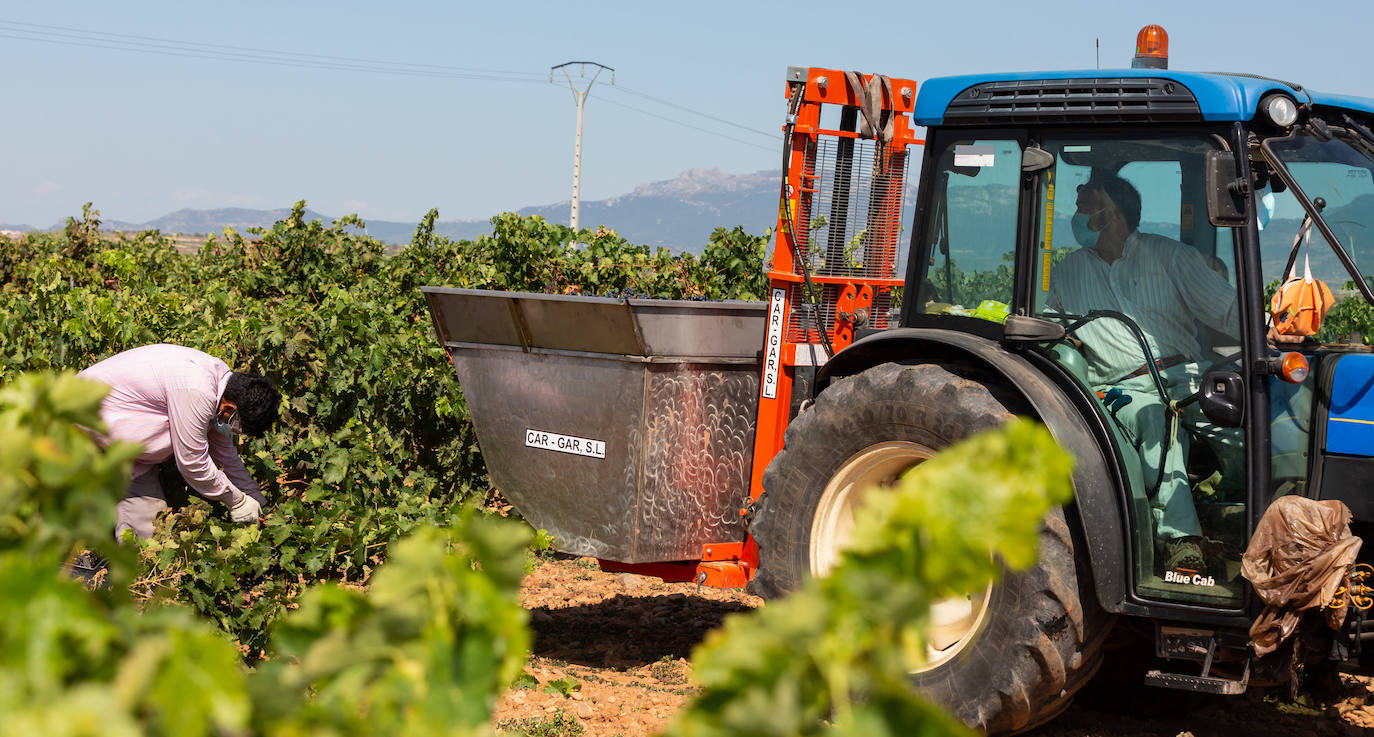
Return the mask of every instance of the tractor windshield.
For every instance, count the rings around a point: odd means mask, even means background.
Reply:
[[[1374,269],[1374,140],[1352,120],[1349,127],[1306,127],[1288,136],[1266,140],[1264,149],[1277,174],[1259,191],[1262,229],[1263,271],[1267,283],[1282,279],[1306,214],[1317,218],[1311,230],[1310,264],[1313,277],[1326,281],[1339,301],[1361,295],[1374,305],[1374,295],[1369,286]],[[1336,322],[1318,336],[1325,340],[1347,340],[1353,331],[1364,327]],[[1300,250],[1294,266],[1300,276],[1305,269],[1304,255]]]

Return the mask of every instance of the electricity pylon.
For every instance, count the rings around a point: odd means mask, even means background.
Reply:
[[[570,222],[571,227],[575,233],[579,226],[581,154],[584,104],[590,90],[602,70],[611,71],[611,84],[614,85],[614,69],[595,62],[585,61],[571,61],[550,68],[550,82],[553,82],[554,72],[561,70],[564,74],[575,97],[577,105],[577,117],[575,143]],[[578,90],[567,68],[574,65],[579,66],[579,77],[586,78],[586,69],[588,65],[596,67],[595,71],[584,90]]]

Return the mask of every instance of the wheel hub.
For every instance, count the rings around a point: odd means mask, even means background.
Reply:
[[[934,455],[934,449],[909,441],[889,441],[870,446],[850,458],[832,477],[821,495],[812,523],[810,553],[810,570],[813,576],[824,577],[838,564],[842,552],[849,542],[854,525],[854,514],[870,491],[891,488],[903,473]],[[938,600],[932,605],[927,636],[927,662],[921,670],[928,670],[950,658],[972,639],[986,612],[991,586],[981,592]]]

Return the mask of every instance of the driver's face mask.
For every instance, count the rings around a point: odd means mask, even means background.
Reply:
[[[1092,212],[1076,212],[1071,218],[1070,224],[1075,240],[1084,247],[1094,247],[1100,234],[1089,227],[1090,219],[1108,209],[1104,206]]]
[[[242,425],[237,411],[235,409],[226,421],[222,415],[217,415],[214,424],[214,429],[229,438],[242,433]]]

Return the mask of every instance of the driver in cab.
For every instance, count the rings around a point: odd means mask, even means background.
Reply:
[[[1198,390],[1204,352],[1196,326],[1199,322],[1229,336],[1239,335],[1236,291],[1196,249],[1161,235],[1138,232],[1142,199],[1134,186],[1116,174],[1097,169],[1079,189],[1072,224],[1076,240],[1084,247],[1069,254],[1053,271],[1047,305],[1052,310],[1083,316],[1091,310],[1110,310],[1124,314],[1139,327],[1150,347],[1170,398],[1181,399]],[[1165,567],[1206,571],[1201,528],[1192,497],[1186,467],[1187,434],[1171,423],[1165,401],[1160,397],[1137,337],[1121,320],[1101,316],[1074,331],[1087,364],[1089,383],[1105,403],[1123,433],[1140,455],[1146,492],[1150,497],[1157,541],[1163,549]],[[1195,403],[1182,413],[1188,424],[1205,423]]]

